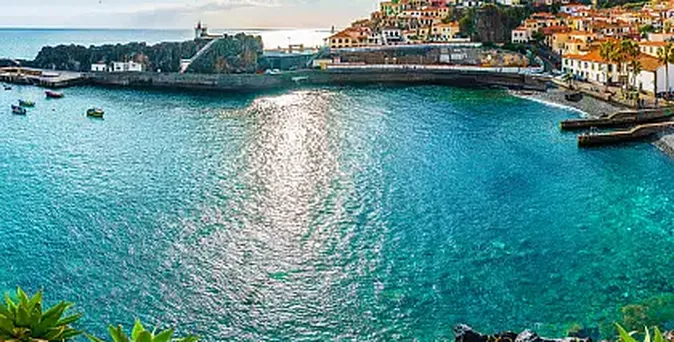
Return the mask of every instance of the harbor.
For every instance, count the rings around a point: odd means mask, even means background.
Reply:
[[[22,84],[33,85],[48,88],[64,88],[77,85],[81,85],[86,83],[86,78],[83,73],[77,72],[58,70],[48,70],[32,68],[18,67],[8,67],[4,68],[0,68],[0,82],[15,84]]]

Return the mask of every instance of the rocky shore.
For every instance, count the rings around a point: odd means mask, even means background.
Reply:
[[[589,336],[584,336],[581,334],[564,338],[545,338],[530,330],[525,330],[519,333],[516,333],[511,331],[501,332],[489,335],[483,334],[474,330],[469,326],[464,324],[460,324],[454,327],[455,342],[592,342],[592,338]]]
[[[584,96],[579,102],[571,102],[564,99],[565,89],[554,88],[549,90],[546,92],[531,92],[513,91],[514,95],[536,101],[551,105],[567,107],[577,110],[583,117],[594,118],[604,115],[609,115],[615,112],[627,109],[629,108],[603,101],[590,96]]]

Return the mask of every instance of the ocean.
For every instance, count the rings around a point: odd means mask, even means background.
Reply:
[[[485,332],[530,328],[550,336],[562,336],[572,327],[607,327],[620,318],[622,306],[673,294],[673,243],[674,161],[647,143],[594,149],[577,149],[575,135],[559,132],[558,121],[579,116],[575,111],[518,98],[505,91],[431,86],[403,87],[321,87],[252,94],[151,91],[81,87],[66,89],[63,100],[45,100],[41,88],[17,86],[0,94],[0,291],[9,291],[19,285],[31,291],[44,288],[46,301],[71,300],[85,316],[78,326],[102,335],[108,323],[130,326],[137,316],[149,325],[171,326],[200,335],[206,341],[309,340],[452,340],[452,326],[463,322]],[[24,117],[11,115],[8,107],[19,99],[34,99],[37,105]],[[85,110],[93,105],[105,108],[105,120],[86,119]]]

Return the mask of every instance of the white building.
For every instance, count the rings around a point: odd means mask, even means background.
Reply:
[[[607,80],[612,83],[616,83],[620,81],[617,65],[605,62],[600,56],[598,49],[595,49],[584,55],[567,55],[563,57],[562,65],[565,72],[571,73],[577,78],[589,82],[600,84],[606,84]],[[669,64],[669,75],[666,75],[666,67],[655,57],[642,53],[638,58],[642,69],[640,73],[636,75],[628,75],[628,83],[636,87],[649,94],[669,92],[674,91],[674,64]],[[626,75],[627,66],[623,64],[623,75]],[[669,83],[669,89],[666,88]]]
[[[385,45],[389,45],[396,44],[402,42],[402,33],[400,29],[396,27],[387,27],[382,30],[382,35]]]
[[[140,72],[144,71],[143,65],[139,63],[133,62],[113,62],[112,65],[111,72]]]
[[[569,4],[560,6],[560,12],[565,13],[572,15],[576,15],[576,12],[589,10],[591,9],[591,5],[576,4],[575,3],[573,4]]]
[[[526,27],[522,26],[520,26],[516,28],[511,32],[511,42],[514,43],[526,43],[530,40],[529,31]]]
[[[91,65],[91,71],[94,72],[105,72],[108,70],[108,66],[106,64],[102,63],[95,63]]]

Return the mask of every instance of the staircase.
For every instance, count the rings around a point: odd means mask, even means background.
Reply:
[[[211,46],[222,38],[218,38],[213,40],[212,40],[197,52],[189,61],[189,63],[181,65],[181,68],[180,73],[185,73],[191,64],[193,63],[206,53],[211,47]]]

